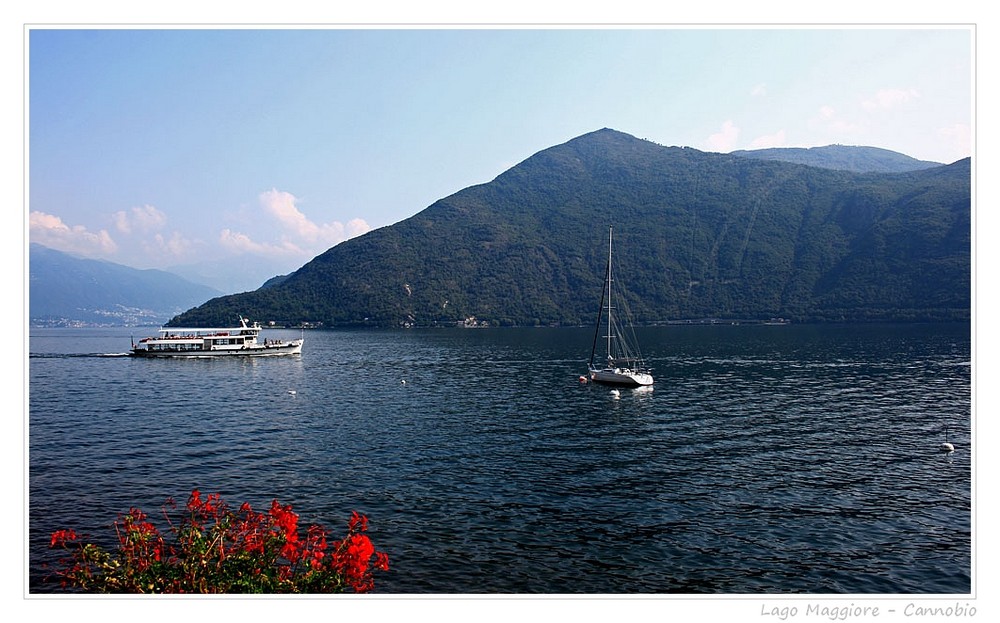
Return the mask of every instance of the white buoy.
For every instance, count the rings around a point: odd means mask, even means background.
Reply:
[[[946,426],[945,441],[940,444],[939,448],[941,452],[949,453],[953,452],[955,448],[953,444],[947,441],[949,430]]]
[[[613,398],[618,399],[620,396],[620,391],[617,389],[613,389],[609,392]]]
[[[401,384],[405,385],[408,382],[404,379],[402,379],[401,382]]]
[[[288,394],[292,395],[296,395],[296,390],[288,390]]]

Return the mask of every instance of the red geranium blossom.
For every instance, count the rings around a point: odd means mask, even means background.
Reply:
[[[116,556],[96,545],[79,543],[74,530],[57,530],[51,536],[51,547],[60,547],[71,554],[56,574],[63,586],[91,592],[156,592],[251,593],[371,591],[374,587],[373,570],[388,571],[388,555],[377,551],[365,532],[368,526],[367,518],[354,512],[348,522],[348,535],[342,540],[330,543],[325,528],[311,524],[302,537],[299,532],[299,517],[290,506],[273,501],[267,513],[256,513],[248,503],[241,504],[237,513],[231,511],[219,494],[202,495],[198,489],[193,489],[179,523],[172,522],[168,509],[177,509],[171,498],[164,504],[163,513],[169,526],[169,541],[140,509],[133,508],[114,523],[119,544]]]

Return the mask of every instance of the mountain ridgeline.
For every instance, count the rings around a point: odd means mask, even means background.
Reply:
[[[470,187],[442,199],[412,217],[335,246],[279,282],[253,292],[216,298],[171,320],[172,325],[217,325],[242,314],[265,322],[387,326],[449,324],[471,317],[492,325],[589,324],[596,319],[606,261],[608,228],[614,226],[616,274],[629,292],[628,306],[638,323],[696,319],[766,319],[778,316],[796,321],[920,321],[969,320],[971,309],[971,173],[969,160],[903,172],[860,173],[773,160],[663,146],[605,128],[540,152],[487,183]]]
[[[140,270],[105,261],[79,258],[32,242],[29,246],[29,305],[31,326],[129,326],[162,324],[182,310],[221,294],[218,290],[190,282],[176,275],[161,270]]]
[[[942,166],[938,163],[918,160],[897,152],[873,147],[831,145],[822,147],[802,148],[770,148],[754,150],[740,150],[730,154],[751,158],[783,161],[825,168],[859,172],[877,172],[892,173],[905,172]]]

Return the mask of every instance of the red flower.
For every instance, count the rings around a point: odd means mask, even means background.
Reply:
[[[351,536],[348,548],[348,554],[357,560],[362,561],[365,566],[375,551],[370,539],[365,535],[356,534]]]
[[[63,546],[70,541],[75,541],[77,537],[76,533],[72,530],[67,530],[58,530],[53,533],[51,539],[50,547]]]
[[[295,542],[286,542],[282,547],[279,554],[293,564],[299,561],[300,553]]]
[[[366,516],[360,515],[355,511],[353,510],[351,519],[349,521],[349,531],[353,532],[358,531],[367,531],[368,527],[368,521]]]
[[[278,530],[279,534],[284,537],[285,542],[280,551],[280,555],[293,563],[297,562],[302,555],[298,535],[298,515],[293,512],[290,505],[280,505],[277,500],[273,500],[269,513],[274,525]]]
[[[370,539],[362,533],[367,529],[367,518],[355,512],[351,515],[347,536],[341,541],[328,541],[328,533],[322,526],[309,525],[302,536],[298,533],[299,518],[290,505],[281,505],[275,499],[267,513],[255,513],[247,503],[240,506],[238,514],[231,511],[217,493],[202,497],[199,489],[193,489],[179,525],[174,525],[164,507],[172,541],[168,541],[140,509],[132,508],[113,523],[119,542],[117,556],[106,554],[96,545],[69,548],[72,558],[65,561],[66,568],[57,572],[65,586],[74,586],[89,592],[283,592],[344,591],[366,592],[374,589],[373,570],[388,570],[388,557],[375,549]],[[65,546],[78,538],[73,530],[60,530],[51,534],[51,546]]]

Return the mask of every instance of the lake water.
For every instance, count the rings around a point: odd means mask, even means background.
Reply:
[[[638,330],[657,382],[653,391],[623,390],[617,399],[605,387],[580,384],[592,337],[591,329],[560,328],[479,330],[307,331],[302,356],[248,359],[149,360],[118,356],[147,331],[132,329],[34,329],[29,343],[29,574],[32,593],[53,590],[43,582],[49,534],[60,527],[105,536],[117,515],[135,505],[154,515],[167,497],[183,501],[192,488],[219,493],[235,507],[245,501],[262,510],[275,498],[294,507],[302,520],[341,530],[353,509],[368,515],[373,542],[390,555],[391,571],[376,577],[377,593],[765,594],[769,593],[964,594],[972,592],[971,350],[969,325],[669,326]],[[267,337],[298,337],[298,331],[273,331]],[[938,449],[947,438],[957,449],[948,455]]]

